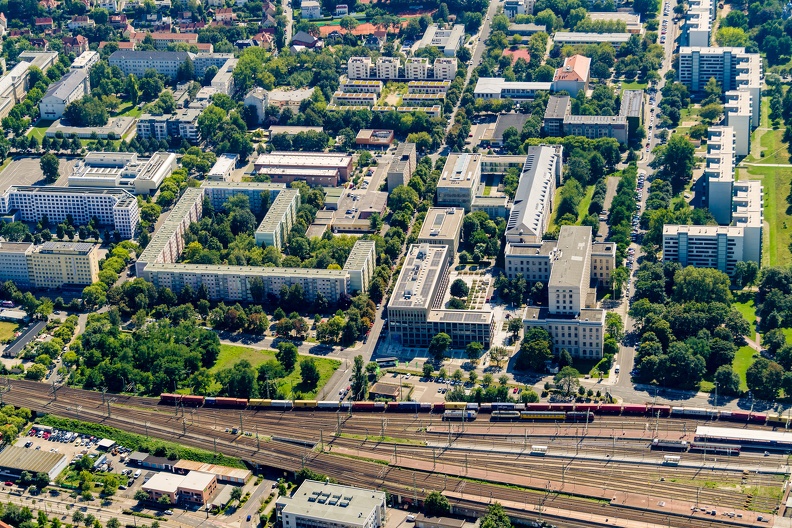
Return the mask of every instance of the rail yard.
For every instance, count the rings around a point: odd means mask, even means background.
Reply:
[[[117,395],[104,397],[97,393],[60,387],[54,397],[48,386],[36,382],[14,381],[3,402],[58,416],[93,422],[241,458],[250,464],[294,473],[305,467],[351,485],[388,490],[401,505],[419,501],[432,490],[442,490],[459,512],[484,510],[491,501],[498,501],[516,518],[535,520],[541,518],[557,526],[627,525],[628,521],[641,522],[640,526],[756,526],[780,511],[789,470],[785,453],[743,449],[737,457],[703,449],[682,454],[671,465],[666,453],[650,449],[655,440],[694,443],[696,427],[718,424],[710,417],[598,416],[596,421],[578,423],[572,422],[446,421],[442,413],[390,413],[356,412],[351,409],[327,412],[316,409],[227,409],[163,405],[158,399]],[[765,424],[745,423],[739,428],[754,435],[770,429]]]

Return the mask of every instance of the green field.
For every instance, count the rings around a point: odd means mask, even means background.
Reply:
[[[591,203],[593,197],[595,186],[591,185],[591,186],[586,187],[584,196],[581,199],[578,208],[578,219],[575,225],[580,225],[582,221],[588,214],[588,209]],[[557,227],[556,221],[557,221],[558,208],[553,213],[549,222],[548,231],[551,231]],[[560,203],[561,197],[561,187],[557,187],[554,198],[554,203],[556,204]]]
[[[753,356],[758,353],[752,347],[745,346],[738,349],[732,364],[734,372],[740,376],[740,391],[747,391],[748,389],[746,381],[746,372],[754,360]]]
[[[792,182],[792,168],[750,166],[746,168],[742,168],[737,171],[739,180],[762,180],[764,196],[764,219],[769,228],[764,230],[763,237],[763,264],[771,266],[786,266],[792,263],[792,253],[790,253],[789,245],[792,238],[791,225],[786,198],[790,193],[790,186]]]
[[[123,103],[118,109],[111,117],[133,117],[138,118],[142,113],[142,109],[137,105],[130,103]]]
[[[45,136],[46,130],[51,126],[54,121],[44,120],[39,120],[36,124],[27,135],[27,137],[34,136],[41,142]]]
[[[622,82],[622,90],[644,90],[648,88],[648,83],[632,82]]]
[[[19,325],[16,323],[0,321],[0,342],[7,342],[13,340],[15,332],[19,329]]]
[[[754,296],[756,295],[752,292],[737,292],[735,295],[735,301],[733,305],[743,316],[749,323],[751,327],[751,331],[749,336],[752,340],[756,338],[756,317]]]
[[[743,161],[747,163],[772,164],[790,164],[790,155],[787,149],[787,144],[783,142],[784,129],[772,130],[769,116],[769,97],[764,97],[761,112],[760,129],[755,130],[752,137],[751,152]]]
[[[299,355],[296,369],[278,383],[278,389],[285,393],[301,393],[301,397],[305,399],[312,399],[317,397],[320,391],[341,363],[337,360],[311,356]],[[232,345],[221,345],[218,360],[210,371],[216,373],[222,370],[231,368],[241,360],[246,360],[255,368],[267,361],[275,359],[275,351]],[[315,389],[310,390],[301,383],[299,362],[308,357],[313,357],[320,373],[320,380]]]

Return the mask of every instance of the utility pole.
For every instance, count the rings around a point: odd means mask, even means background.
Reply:
[[[111,403],[113,403],[117,401],[117,399],[115,398],[110,398],[112,399],[108,399],[106,403],[107,405],[107,413],[108,417],[111,417]]]
[[[186,434],[186,421],[183,417],[182,421],[183,429],[183,434],[187,435]]]
[[[4,406],[3,395],[11,390],[11,388],[10,384],[5,385],[7,386],[0,387],[0,406]],[[8,378],[6,378],[7,383],[8,382]]]
[[[107,387],[103,386],[102,388],[101,386],[102,398],[102,403],[105,404],[105,397],[107,389]]]
[[[148,439],[149,435],[148,429],[149,423],[147,420],[145,423],[146,436]]]
[[[241,411],[239,415],[240,419],[240,433],[243,434],[244,434],[243,420],[243,414]]]
[[[323,433],[323,432],[320,428],[320,452],[324,452]]]
[[[56,384],[55,377],[53,377],[52,382],[52,388],[51,390],[53,395],[53,399],[57,402],[57,391],[59,387]],[[0,403],[2,403],[2,398],[0,395]]]
[[[385,429],[386,421],[384,418],[381,423],[381,440],[384,440],[385,434],[384,435]]]
[[[257,450],[260,450],[260,440],[258,432],[258,427],[256,423],[255,429],[257,446]],[[321,431],[320,429],[320,433],[321,435]]]

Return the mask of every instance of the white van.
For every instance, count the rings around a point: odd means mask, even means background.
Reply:
[[[140,477],[141,473],[140,469],[139,471],[138,469],[134,474],[133,478],[136,479]]]
[[[615,368],[615,373],[618,374],[620,373],[620,365],[616,365]]]

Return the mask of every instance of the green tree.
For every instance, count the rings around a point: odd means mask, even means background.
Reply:
[[[552,340],[549,334],[546,330],[538,328],[531,328],[524,335],[516,361],[516,368],[519,370],[531,370],[539,372],[544,372],[546,362],[552,358],[552,353],[553,347]]]
[[[500,503],[496,502],[490,505],[486,514],[480,518],[480,528],[513,528],[511,521]]]
[[[365,372],[364,365],[364,360],[362,355],[357,355],[354,359],[354,363],[353,374],[351,380],[351,384],[352,398],[359,401],[361,400],[365,400],[368,394],[368,378]]]
[[[442,332],[435,335],[431,341],[428,350],[430,357],[437,363],[441,362],[451,344],[451,337],[447,334]]]
[[[655,158],[652,163],[653,167],[659,169],[658,174],[659,178],[670,182],[676,191],[680,189],[690,181],[695,163],[695,147],[684,135],[676,134],[669,139],[668,144],[658,147]]]
[[[624,334],[624,325],[621,317],[618,313],[610,311],[606,313],[605,324],[606,322],[606,330],[608,334],[618,341],[621,340]]]
[[[462,298],[466,298],[469,293],[469,288],[463,279],[457,279],[451,284],[450,291],[451,295],[455,297]]]
[[[731,303],[732,297],[730,289],[730,279],[724,272],[710,268],[697,268],[689,266],[676,272],[674,276],[674,282],[673,299],[677,302],[692,302],[707,303],[718,302]]]
[[[242,491],[242,487],[234,486],[231,491],[230,495],[230,499],[233,501],[240,501],[243,495]]]
[[[508,321],[507,328],[508,332],[512,334],[512,339],[516,341],[518,339],[520,331],[522,330],[523,326],[521,318],[513,317]]]
[[[429,362],[425,362],[423,365],[422,370],[423,375],[425,378],[429,378],[433,375],[434,369],[433,365]]]
[[[580,374],[577,370],[570,366],[565,366],[555,375],[554,380],[555,385],[563,391],[566,395],[570,395],[579,385],[579,378]]]
[[[466,356],[471,363],[476,364],[480,357],[483,350],[483,344],[474,341],[468,344],[465,351]]]
[[[763,358],[758,358],[748,369],[746,373],[746,379],[748,387],[753,393],[755,397],[763,399],[771,400],[775,399],[780,389],[784,371],[782,367],[777,363]]]
[[[47,182],[48,183],[53,183],[59,178],[59,159],[53,154],[48,152],[41,157],[40,162],[40,166]]]
[[[424,500],[424,511],[427,516],[440,516],[447,515],[450,511],[450,504],[447,498],[440,492],[436,491],[433,491],[428,494]]]
[[[133,499],[139,502],[144,502],[149,500],[150,498],[149,494],[145,491],[141,489],[138,489],[135,493]],[[80,512],[75,512],[78,513]],[[74,521],[77,522],[79,521]]]
[[[740,378],[738,374],[734,372],[731,365],[723,365],[716,370],[714,377],[714,381],[718,387],[718,395],[738,395],[740,392]]]
[[[304,385],[312,389],[316,387],[320,379],[320,374],[314,358],[306,358],[300,362],[300,375]]]
[[[287,341],[281,341],[277,346],[276,357],[287,373],[292,372],[297,364],[298,350],[295,344]]]

